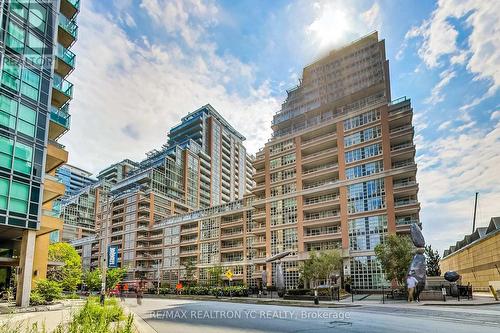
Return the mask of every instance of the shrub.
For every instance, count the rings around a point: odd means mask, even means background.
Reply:
[[[290,295],[309,295],[311,294],[311,290],[309,289],[289,289],[291,290],[287,290],[287,294]]]
[[[43,298],[46,303],[50,303],[57,299],[60,299],[62,296],[62,289],[60,285],[56,281],[44,280],[39,280],[36,282],[36,286],[34,290],[37,293]]]
[[[54,333],[85,333],[89,332],[98,333],[132,333],[132,329],[133,319],[132,314],[128,316],[125,322],[123,322],[123,311],[116,299],[106,299],[104,306],[101,306],[97,297],[90,297],[87,301],[84,306],[72,319],[70,323],[63,325],[64,324],[59,325]],[[118,322],[111,329],[110,325],[113,322]]]
[[[33,290],[30,295],[30,305],[34,306],[47,304],[45,299],[38,291],[34,290]]]

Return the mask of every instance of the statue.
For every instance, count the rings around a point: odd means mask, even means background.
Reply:
[[[420,292],[424,289],[426,282],[426,260],[424,255],[425,249],[425,240],[423,236],[419,226],[414,223],[410,225],[410,233],[411,239],[413,243],[417,248],[416,252],[414,256],[408,271],[408,275],[415,277],[418,282],[416,287],[416,291],[415,298],[418,300]]]

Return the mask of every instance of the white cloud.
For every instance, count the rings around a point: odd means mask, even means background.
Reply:
[[[453,70],[449,69],[440,73],[440,80],[434,87],[431,92],[430,96],[424,100],[424,103],[428,104],[435,105],[440,102],[444,101],[445,96],[442,92],[442,91],[456,75],[456,74]]]
[[[450,60],[451,64],[465,64],[470,72],[474,74],[476,79],[486,80],[490,82],[490,97],[500,86],[500,55],[499,51],[500,45],[500,1],[465,0],[461,1],[445,0],[440,0],[437,7],[433,12],[430,18],[424,21],[420,26],[414,27],[406,34],[406,40],[420,36],[423,40],[418,53],[427,66],[431,68],[441,65],[443,56],[451,56]],[[451,19],[465,19],[465,28],[470,29],[471,32],[467,40],[469,52],[460,49],[457,44],[458,29],[450,23]]]
[[[212,0],[156,0],[142,0],[141,5],[155,22],[161,24],[166,30],[170,34],[174,33],[179,34],[190,47],[195,47],[201,38],[205,27],[217,23],[218,8]]]
[[[498,110],[493,112],[492,111],[490,118],[492,120],[499,120],[500,122],[500,110]]]
[[[374,2],[374,4],[366,11],[361,14],[364,20],[368,26],[369,27],[374,30],[380,31],[382,27],[382,22],[381,15],[380,6],[378,2]]]
[[[452,123],[452,121],[451,120],[443,122],[438,128],[438,131],[441,131],[449,128]]]
[[[70,108],[72,116],[72,129],[61,139],[70,152],[69,162],[94,172],[124,158],[142,159],[147,151],[159,147],[166,142],[168,129],[178,123],[181,117],[205,104],[210,103],[236,128],[247,137],[246,146],[250,152],[255,152],[270,136],[270,124],[273,112],[279,109],[279,102],[271,95],[268,82],[258,85],[254,83],[253,67],[229,55],[219,56],[215,54],[216,46],[200,34],[198,42],[205,44],[203,49],[187,50],[175,43],[158,45],[145,38],[138,41],[131,41],[124,31],[107,16],[94,11],[92,1],[85,1],[82,5],[82,12],[79,18],[79,41],[74,45],[78,60],[76,69],[69,79],[75,84],[75,96]],[[240,89],[228,91],[227,83]],[[198,4],[198,12],[206,11],[202,5]]]
[[[432,147],[432,150],[425,150],[423,154],[419,156],[417,162],[419,166],[418,178],[420,191],[419,196],[422,206],[421,219],[423,223],[425,236],[431,244],[442,250],[463,238],[464,234],[471,232],[471,226],[474,195],[476,191],[480,193],[481,210],[478,216],[478,226],[483,226],[487,224],[491,216],[500,216],[500,191],[500,179],[498,175],[498,165],[500,165],[500,156],[497,151],[500,144],[500,122],[497,122],[496,127],[489,131],[476,129],[472,129],[465,133],[453,133],[448,136],[434,140],[427,140],[423,143],[425,147]]]

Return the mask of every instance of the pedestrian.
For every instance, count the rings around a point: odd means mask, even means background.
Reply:
[[[138,305],[142,305],[142,301],[143,295],[142,289],[139,287],[138,289],[137,287],[136,293],[137,303]]]
[[[408,302],[410,302],[410,303],[414,300],[414,296],[415,288],[418,282],[416,278],[414,276],[410,275],[408,275],[407,278],[406,283],[407,281],[408,295]]]
[[[117,286],[119,291],[120,301],[123,302],[125,301],[124,290],[123,285],[122,287],[119,283]]]

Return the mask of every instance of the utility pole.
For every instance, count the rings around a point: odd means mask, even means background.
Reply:
[[[477,205],[478,199],[478,192],[476,192],[475,195],[475,200],[474,211],[473,220],[472,233],[474,233],[475,232],[476,218]]]

